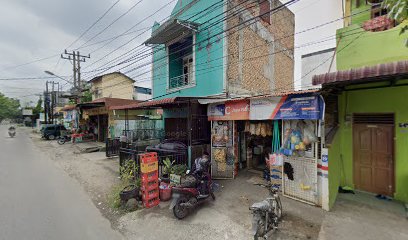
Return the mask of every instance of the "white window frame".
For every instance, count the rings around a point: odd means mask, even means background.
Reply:
[[[183,61],[186,57],[192,56],[192,62],[193,60],[192,67],[192,76],[190,80],[189,78],[189,84],[188,84],[184,86],[174,88],[170,88],[170,76],[169,78],[170,71],[169,62],[170,64],[169,53],[169,48],[168,44],[166,47],[167,61],[167,68],[166,87],[166,92],[169,93],[174,92],[185,89],[191,88],[196,86],[196,45],[195,47],[196,41],[196,35],[195,33],[192,35],[193,39],[192,54],[187,56],[183,57]],[[183,73],[184,71],[184,66],[183,68]]]

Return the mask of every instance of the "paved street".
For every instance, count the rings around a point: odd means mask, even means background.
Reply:
[[[17,138],[9,138],[7,134],[7,126],[0,126],[0,240],[19,239],[30,239],[122,239],[121,235],[112,229],[109,221],[105,219],[91,201],[80,185],[71,178],[44,154],[35,149],[28,135],[17,130]]]

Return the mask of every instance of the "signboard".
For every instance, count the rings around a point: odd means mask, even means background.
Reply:
[[[284,102],[279,107],[279,109],[273,119],[290,119],[294,120],[299,119],[322,119],[324,111],[324,101],[320,95],[302,94],[297,95],[291,95],[287,96]]]
[[[322,119],[324,112],[324,99],[319,95],[312,94],[297,94],[278,97],[269,97],[246,100],[228,101],[224,103],[212,104],[208,104],[208,120],[212,121],[223,120],[262,120],[275,119],[298,120],[298,119],[313,120]]]
[[[238,100],[234,101],[228,101],[224,104],[209,104],[208,111],[208,116],[209,116],[208,120],[212,121],[217,120],[248,120],[249,118],[250,107],[249,100]]]
[[[282,104],[286,98],[284,97],[269,97],[267,98],[263,98],[251,99],[250,102],[250,120],[261,120],[274,119],[275,115],[276,115],[277,111]]]
[[[33,113],[32,109],[23,109],[22,111],[22,115],[25,116],[29,116],[33,115]]]

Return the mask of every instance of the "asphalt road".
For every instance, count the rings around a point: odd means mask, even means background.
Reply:
[[[32,240],[61,239],[107,239],[112,240],[124,238],[120,234],[112,229],[108,220],[103,217],[99,211],[93,204],[87,194],[75,180],[71,178],[50,159],[43,153],[38,151],[32,143],[28,135],[17,129],[17,136],[13,138],[8,137],[7,126],[0,126],[0,240],[28,239]]]

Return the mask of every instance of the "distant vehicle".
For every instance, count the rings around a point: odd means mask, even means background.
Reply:
[[[44,138],[48,140],[53,140],[60,136],[61,135],[61,131],[66,131],[66,129],[63,125],[57,124],[51,124],[42,128],[41,131],[42,138]]]
[[[10,126],[12,127],[9,127],[8,132],[9,135],[12,139],[16,134],[16,130],[14,126]]]

